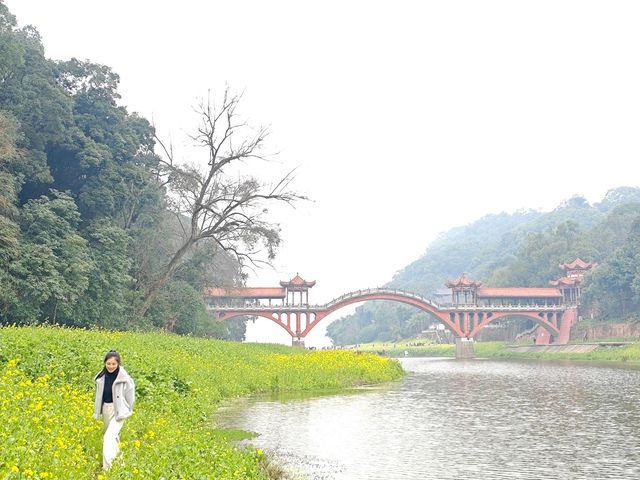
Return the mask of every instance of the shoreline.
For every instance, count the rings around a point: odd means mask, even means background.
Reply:
[[[637,339],[633,341],[604,339],[601,341],[593,340],[589,342],[557,345],[512,344],[505,342],[474,342],[475,358],[526,358],[544,360],[575,360],[579,361],[640,362],[640,343]],[[455,354],[455,346],[451,344],[432,344],[422,343],[412,340],[405,343],[401,342],[381,344],[361,344],[353,349],[357,351],[376,354],[383,357],[392,358],[425,357],[448,357],[453,358]]]

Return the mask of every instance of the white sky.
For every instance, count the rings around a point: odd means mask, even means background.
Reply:
[[[219,93],[227,82],[234,91],[245,91],[240,111],[255,125],[269,124],[273,133],[269,144],[278,154],[273,177],[299,166],[295,188],[314,200],[296,208],[273,212],[282,227],[283,244],[273,270],[257,271],[249,284],[268,287],[297,274],[317,282],[311,293],[312,303],[323,303],[350,290],[382,285],[397,271],[420,256],[438,233],[473,221],[486,214],[530,208],[549,210],[576,193],[598,202],[610,187],[640,185],[640,2],[634,1],[362,1],[163,1],[4,0],[21,25],[34,24],[42,34],[47,56],[56,59],[81,58],[108,65],[121,76],[122,104],[150,119],[178,150],[195,124],[191,108],[210,89]],[[287,341],[287,334],[265,319],[248,328],[248,339]],[[310,333],[307,343],[321,345],[322,330]]]

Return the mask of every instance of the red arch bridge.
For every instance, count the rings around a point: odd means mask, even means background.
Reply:
[[[473,339],[481,329],[501,318],[517,316],[532,319],[543,333],[548,333],[546,342],[567,343],[571,326],[577,319],[577,304],[551,303],[545,299],[538,304],[532,302],[532,298],[528,299],[527,304],[518,303],[494,305],[478,305],[475,298],[474,303],[442,305],[417,294],[397,289],[375,288],[355,291],[343,295],[323,305],[311,305],[303,303],[302,294],[306,293],[308,299],[308,289],[300,289],[292,291],[290,284],[287,294],[287,302],[280,305],[264,305],[259,303],[239,305],[220,304],[215,302],[210,302],[208,307],[210,311],[217,313],[217,319],[222,321],[239,316],[254,316],[266,318],[276,323],[291,335],[294,345],[304,345],[304,338],[321,321],[330,314],[348,305],[369,300],[383,300],[399,302],[413,306],[430,314],[438,319],[456,338],[456,356],[460,358],[473,357]],[[289,294],[293,294],[295,299],[295,292],[300,292],[300,304],[289,304]],[[210,295],[208,297],[228,298],[223,295]],[[261,290],[259,289],[234,289],[238,291]],[[266,296],[261,299],[273,299]],[[261,289],[265,290],[281,290],[279,289]]]

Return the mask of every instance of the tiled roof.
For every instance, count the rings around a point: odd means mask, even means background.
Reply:
[[[297,274],[296,276],[289,281],[280,281],[280,285],[284,287],[302,287],[300,286],[312,287],[314,286],[316,282],[314,281],[308,282],[302,278]]]
[[[454,280],[450,280],[445,283],[445,287],[446,286],[450,288],[462,286],[473,286],[480,287],[481,283],[468,278],[463,273],[460,277]]]
[[[206,288],[204,292],[206,296],[216,297],[247,298],[285,298],[286,294],[283,288],[262,287],[248,288],[238,287],[236,288]]]
[[[562,285],[565,286],[572,286],[582,282],[581,281],[580,278],[574,277],[563,277],[557,280],[549,281],[549,285],[556,286]]]
[[[577,259],[570,263],[565,263],[560,265],[560,267],[564,270],[587,269],[588,269],[592,268],[593,264],[594,263],[589,262],[585,262],[579,258],[577,258]]]
[[[559,289],[555,288],[537,288],[515,287],[510,288],[479,288],[477,291],[477,298],[494,298],[517,297],[523,298],[540,297],[545,297],[549,298],[554,297],[561,297],[563,296]]]

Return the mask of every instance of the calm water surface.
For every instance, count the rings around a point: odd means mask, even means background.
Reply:
[[[249,441],[256,447],[271,452],[302,478],[319,479],[640,479],[640,368],[564,363],[474,360],[460,361],[445,359],[403,359],[402,363],[408,374],[403,380],[386,386],[347,394],[292,400],[252,400],[229,408],[221,414],[221,424],[253,431],[261,435]]]

